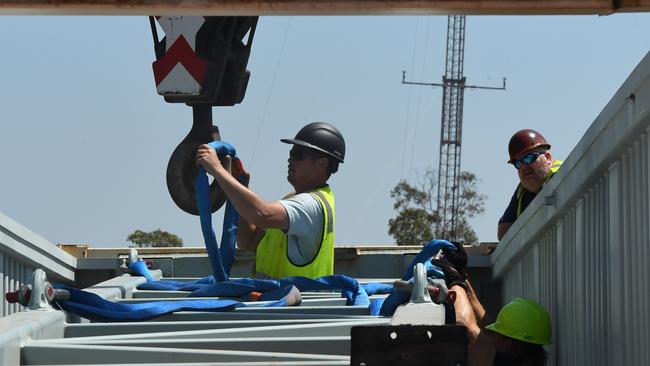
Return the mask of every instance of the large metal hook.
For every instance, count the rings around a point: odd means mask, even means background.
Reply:
[[[167,185],[170,194],[173,200],[179,208],[188,213],[195,215],[199,215],[194,187],[194,181],[198,170],[196,164],[196,151],[199,145],[213,141],[212,128],[212,106],[209,104],[192,105],[193,113],[193,124],[191,129],[187,136],[181,141],[172,154],[168,163],[166,175]],[[217,211],[225,202],[226,198],[225,194],[215,180],[210,186],[209,193],[209,197],[211,208],[211,213]]]
[[[190,131],[173,152],[168,163],[166,176],[168,189],[173,200],[182,210],[194,215],[199,215],[195,199],[194,182],[196,175],[195,155],[198,145],[212,141],[212,106],[232,106],[243,101],[250,74],[246,68],[258,19],[258,17],[219,16],[205,17],[166,16],[157,18],[159,23],[166,33],[163,39],[159,40],[154,17],[149,17],[156,56],[153,68],[158,93],[164,96],[166,102],[185,103],[193,107],[193,125]],[[210,186],[209,197],[212,213],[225,203],[225,194],[214,181]],[[221,158],[223,163],[230,160]]]

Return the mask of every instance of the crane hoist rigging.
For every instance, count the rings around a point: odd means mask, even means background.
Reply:
[[[193,123],[189,132],[176,148],[169,159],[166,176],[168,190],[173,200],[180,209],[194,215],[199,215],[194,187],[194,180],[196,176],[195,153],[198,145],[212,141],[212,106],[233,106],[243,101],[251,72],[246,69],[258,20],[258,16],[158,16],[149,17],[153,39],[156,59],[152,65],[157,91],[168,103],[185,103],[193,109]],[[209,196],[211,211],[214,212],[224,204],[226,199],[225,194],[215,181],[210,185]],[[159,40],[156,22],[165,33],[163,38]]]

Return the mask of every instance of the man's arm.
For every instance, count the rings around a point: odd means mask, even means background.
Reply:
[[[503,222],[498,224],[498,229],[497,236],[499,241],[500,241],[512,225],[512,223],[510,222]]]
[[[478,299],[475,292],[473,288],[467,279],[464,284],[468,287],[467,288],[466,294],[469,302],[472,309],[477,322],[478,326],[482,328],[493,322],[488,317],[484,308]]]
[[[470,297],[464,288],[458,285],[455,285],[450,288],[456,292],[456,300],[454,305],[457,323],[466,327],[468,332],[469,347],[468,352],[468,357],[469,365],[474,366],[492,366],[494,359],[496,350],[487,330],[480,326],[475,316],[475,311],[471,302]]]
[[[518,191],[518,186],[514,192],[508,205],[502,216],[499,220],[497,234],[498,240],[501,240],[505,234],[512,225],[517,218],[516,213],[518,201],[517,193]]]
[[[280,203],[276,202],[267,202],[252,191],[237,181],[221,164],[214,150],[209,146],[204,144],[199,147],[197,151],[197,164],[200,164],[209,174],[213,176],[234,206],[242,218],[248,222],[258,227],[265,228],[276,228],[284,230],[288,230],[289,220],[286,211]]]
[[[237,247],[248,250],[255,251],[260,242],[264,235],[265,231],[261,229],[250,223],[240,216],[240,217],[237,235]]]
[[[250,223],[240,216],[237,233],[237,247],[246,250],[256,251],[257,247],[264,235],[265,230],[261,229]],[[231,165],[232,168],[231,173],[233,177],[236,177],[239,182],[248,188],[250,180],[250,174],[245,169],[241,161],[242,160],[235,160]],[[228,155],[225,160],[226,163],[231,160]]]

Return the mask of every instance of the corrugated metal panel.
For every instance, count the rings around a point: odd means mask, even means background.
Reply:
[[[606,365],[617,364],[650,365],[650,317],[647,310],[650,305],[650,275],[647,264],[650,260],[650,213],[649,177],[650,151],[650,53],[643,60],[592,125],[555,177],[551,180],[508,233],[493,256],[494,273],[504,279],[504,302],[521,295],[540,301],[550,312],[554,328],[554,345],[550,348],[553,364],[566,365]]]

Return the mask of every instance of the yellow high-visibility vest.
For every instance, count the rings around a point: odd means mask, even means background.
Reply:
[[[301,276],[311,278],[333,275],[334,259],[334,196],[328,185],[309,192],[317,199],[323,209],[323,230],[321,243],[316,255],[311,262],[303,265],[296,265],[288,258],[287,235],[281,229],[267,229],[257,249],[255,268],[255,278],[281,278],[291,276]]]
[[[518,201],[516,215],[517,219],[523,211],[522,207],[523,197],[526,190],[520,182],[518,188],[517,195]],[[545,181],[547,181],[558,171],[564,161],[554,160],[551,168],[547,176]]]

